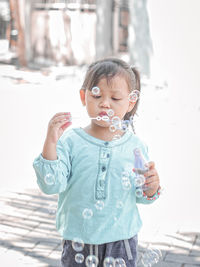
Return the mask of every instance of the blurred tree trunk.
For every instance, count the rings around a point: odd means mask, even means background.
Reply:
[[[99,59],[103,57],[110,56],[112,55],[112,1],[104,0],[97,0],[96,5],[97,22],[96,27],[96,58]]]
[[[15,7],[16,17],[16,24],[18,32],[17,49],[18,60],[21,67],[22,66],[26,66],[27,64],[25,54],[25,41],[24,30],[25,24],[24,17],[25,5],[24,1],[26,0],[9,0],[12,1]]]
[[[129,31],[129,47],[130,63],[132,64],[136,64],[143,75],[144,74],[150,77],[150,61],[152,53],[152,43],[150,34],[149,21],[148,13],[147,8],[147,0],[130,0],[129,3],[130,16]]]

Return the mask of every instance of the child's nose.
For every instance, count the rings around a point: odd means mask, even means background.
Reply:
[[[100,107],[106,108],[110,108],[110,104],[108,99],[102,99],[102,101],[100,103]]]

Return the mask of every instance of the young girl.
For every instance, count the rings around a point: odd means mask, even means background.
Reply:
[[[47,134],[42,153],[35,161],[33,165],[37,176],[37,182],[42,191],[47,194],[59,194],[57,211],[56,226],[63,239],[63,250],[61,260],[61,266],[65,267],[82,266],[123,266],[132,267],[136,266],[137,252],[137,235],[142,225],[136,203],[150,204],[159,196],[159,177],[153,162],[148,162],[148,168],[144,174],[146,188],[148,188],[142,196],[137,196],[134,182],[134,161],[136,156],[135,151],[141,151],[146,161],[149,161],[146,145],[131,131],[127,131],[127,123],[133,124],[133,116],[137,110],[140,88],[140,78],[138,72],[122,60],[111,58],[96,61],[89,66],[83,85],[80,91],[80,96],[82,103],[86,108],[92,123],[84,128],[76,128],[65,131],[71,124],[71,116],[69,112],[57,113],[49,122]]]

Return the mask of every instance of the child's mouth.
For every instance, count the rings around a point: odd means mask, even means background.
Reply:
[[[103,117],[104,116],[108,116],[106,112],[101,112],[100,111],[99,116]]]

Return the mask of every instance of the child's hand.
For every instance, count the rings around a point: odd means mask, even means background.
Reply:
[[[157,191],[160,185],[160,183],[159,176],[155,168],[155,163],[153,162],[148,162],[148,167],[149,169],[144,175],[146,179],[145,183],[145,187],[150,189],[145,192],[148,197],[153,196]]]
[[[65,130],[67,128],[72,124],[71,121],[71,116],[70,112],[62,112],[55,114],[51,120],[50,121],[48,125],[48,129],[47,133],[46,142],[54,144],[57,144],[58,139],[59,139]]]

